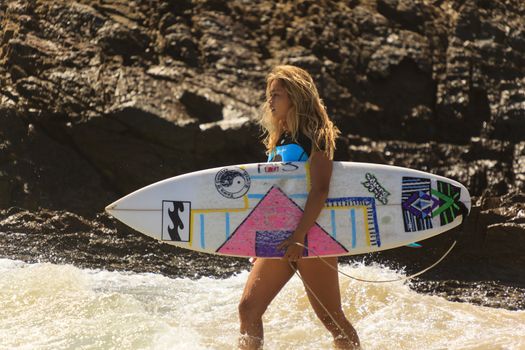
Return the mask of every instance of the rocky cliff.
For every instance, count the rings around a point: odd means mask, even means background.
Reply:
[[[523,250],[525,241],[525,4],[520,0],[434,0],[266,1],[260,2],[205,0],[4,0],[0,2],[0,209],[0,256],[69,262],[96,267],[153,270],[178,276],[178,264],[161,268],[143,263],[147,257],[140,250],[149,245],[101,213],[110,201],[152,182],[178,174],[214,166],[264,160],[256,119],[264,94],[264,75],[277,63],[300,65],[313,75],[330,114],[344,134],[338,144],[337,159],[393,164],[429,171],[459,180],[469,188],[476,204],[458,248],[437,270],[426,275],[430,279],[493,281],[525,287]],[[423,255],[439,255],[455,233],[431,240],[425,254],[401,249],[378,257],[417,267]],[[228,272],[245,263],[216,260]],[[118,258],[128,256],[135,262],[120,263]],[[202,257],[192,266],[207,266]],[[114,264],[95,256],[109,255]]]

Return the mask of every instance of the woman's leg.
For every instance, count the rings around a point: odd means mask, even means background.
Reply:
[[[360,349],[360,343],[357,333],[344,314],[341,305],[341,300],[337,267],[337,258],[332,257],[330,258],[323,258],[331,267],[328,266],[318,258],[314,258],[300,259],[297,264],[299,271],[304,282],[309,300],[316,314],[325,326],[334,336],[334,344],[337,348],[344,349]]]
[[[282,288],[294,274],[288,262],[280,259],[265,259],[257,258],[247,280],[239,306],[240,326],[241,337],[239,341],[239,348],[244,349],[259,349],[263,343],[263,331],[262,316],[270,303]]]

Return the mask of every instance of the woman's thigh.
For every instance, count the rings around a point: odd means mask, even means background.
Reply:
[[[246,283],[241,300],[241,308],[245,307],[262,315],[270,303],[282,288],[293,275],[293,271],[287,261],[279,259],[266,259],[258,258],[255,262]]]
[[[314,258],[300,259],[297,264],[302,278],[311,304],[318,316],[326,316],[323,306],[332,314],[341,311],[341,299],[339,285],[339,281],[337,269],[338,266],[336,257],[329,258],[323,258],[324,262],[318,258]],[[323,305],[319,304],[317,297]]]

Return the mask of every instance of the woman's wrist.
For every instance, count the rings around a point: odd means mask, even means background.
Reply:
[[[306,232],[303,233],[303,231],[298,231],[296,230],[291,237],[293,241],[300,243],[304,243],[305,235],[306,237]]]

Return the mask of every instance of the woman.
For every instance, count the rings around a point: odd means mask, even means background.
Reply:
[[[309,229],[313,226],[323,207],[328,194],[332,170],[332,160],[335,147],[335,140],[339,132],[329,118],[311,76],[305,70],[292,66],[276,66],[267,77],[267,99],[263,106],[263,113],[261,124],[265,132],[264,142],[269,156],[269,161],[309,161],[311,185],[303,214],[294,233],[279,246],[285,252],[282,259],[256,259],[247,281],[239,306],[241,336],[239,342],[240,349],[259,349],[263,343],[263,331],[262,316],[272,300],[294,274],[294,269],[298,270],[305,285],[309,300],[317,316],[334,337],[334,344],[337,348],[346,349],[359,348],[359,340],[355,330],[346,318],[342,310],[337,269],[337,257],[324,258],[324,262],[317,258],[301,259],[304,248],[302,244]]]

